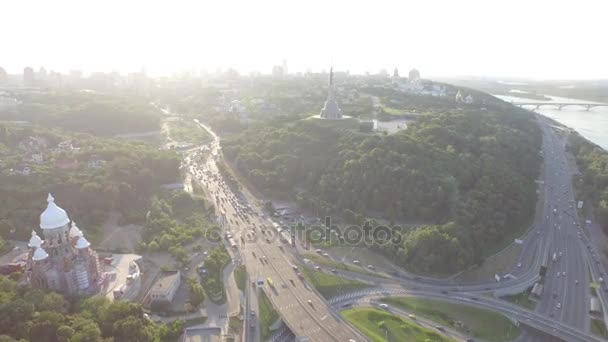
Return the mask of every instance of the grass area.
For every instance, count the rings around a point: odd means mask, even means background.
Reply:
[[[228,324],[229,328],[229,334],[233,334],[238,338],[235,340],[241,341],[241,337],[243,332],[243,320],[240,319],[236,317],[230,317],[229,320]]]
[[[205,130],[201,128],[192,121],[180,120],[176,120],[167,122],[169,129],[170,135],[173,140],[181,142],[200,143],[210,139],[209,133]]]
[[[501,299],[503,299],[513,303],[530,310],[534,310],[535,306],[536,306],[536,302],[529,299],[529,292],[526,291],[526,292],[515,295],[501,297]]]
[[[272,305],[272,304],[264,292],[260,290],[259,301],[259,315],[261,335],[261,340],[266,340],[270,335],[270,327],[279,317],[279,315]]]
[[[346,279],[337,276],[306,268],[302,268],[302,271],[307,281],[311,284],[327,299],[337,296],[341,294],[368,287],[369,285],[354,280]]]
[[[329,267],[330,268],[334,268],[338,270],[344,270],[372,276],[386,278],[384,275],[377,273],[369,271],[361,267],[348,264],[340,262],[315,254],[306,254],[305,257],[310,260],[317,264]]]
[[[245,290],[247,275],[246,269],[244,265],[240,265],[234,269],[234,275],[237,286],[241,291],[245,291]]]
[[[594,335],[603,338],[608,338],[608,331],[606,328],[605,323],[601,320],[592,318],[590,321],[590,333]]]
[[[202,316],[198,317],[185,320],[183,324],[183,326],[184,328],[193,326],[200,325],[204,324],[206,322],[207,318],[206,316]]]
[[[454,329],[471,335],[476,338],[495,342],[510,341],[516,338],[520,333],[520,329],[504,316],[487,310],[465,305],[449,303],[437,300],[421,298],[405,297],[399,298],[390,298],[382,299],[381,301],[404,309],[405,310],[434,321],[440,324],[453,327]]]
[[[408,114],[411,112],[406,110],[394,108],[386,106],[382,106],[383,111],[387,114],[399,116],[403,115]]]
[[[390,313],[372,308],[353,308],[342,312],[343,317],[365,335],[373,342],[396,341],[413,341],[446,342],[455,340],[441,335],[437,332],[427,328],[422,327],[411,321],[403,319]]]

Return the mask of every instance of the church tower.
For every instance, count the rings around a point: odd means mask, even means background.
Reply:
[[[54,197],[50,193],[47,198],[47,207],[40,217],[40,227],[43,232],[44,241],[33,231],[32,236],[28,244],[30,251],[26,268],[26,276],[32,286],[37,288],[50,289],[70,295],[86,295],[98,292],[102,273],[97,254],[90,247],[90,245],[73,221],[69,228],[70,220],[66,212],[55,204]]]

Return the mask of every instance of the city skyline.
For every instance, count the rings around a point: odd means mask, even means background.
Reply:
[[[225,3],[203,3],[182,1],[178,7],[152,2],[110,2],[87,4],[69,1],[62,1],[50,3],[27,1],[5,5],[7,15],[0,23],[1,32],[15,32],[5,37],[5,47],[0,65],[11,74],[20,73],[28,66],[66,73],[73,69],[88,72],[132,72],[144,69],[152,76],[169,75],[180,72],[234,68],[244,75],[254,71],[266,73],[286,59],[291,73],[328,70],[331,61],[341,71],[347,70],[354,74],[375,73],[382,69],[390,71],[396,67],[404,71],[416,67],[430,77],[481,76],[509,78],[556,79],[593,79],[608,78],[608,70],[602,62],[608,58],[606,49],[601,45],[602,21],[607,5],[598,1],[586,1],[575,9],[563,4],[546,1],[531,3],[516,1],[499,10],[482,1],[468,0],[457,3],[443,2],[439,4],[404,3],[380,1],[371,6],[350,3],[347,9],[340,4],[324,4],[316,0],[304,7],[289,7],[281,2],[269,1],[262,5],[241,1]]]

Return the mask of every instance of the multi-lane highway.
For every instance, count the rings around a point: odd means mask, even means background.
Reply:
[[[512,272],[515,278],[496,282],[459,283],[453,281],[420,277],[403,272],[386,278],[341,271],[343,276],[374,282],[390,289],[399,289],[413,294],[463,302],[501,312],[535,329],[568,341],[597,341],[601,340],[589,335],[589,284],[593,278],[596,282],[603,275],[602,266],[596,259],[597,254],[582,230],[578,219],[571,182],[572,173],[565,150],[566,135],[549,120],[538,117],[543,133],[543,150],[544,162],[540,201],[533,227],[523,239],[522,251]],[[251,281],[260,281],[260,288],[252,287],[251,292],[264,291],[296,336],[305,336],[314,341],[358,341],[364,339],[340,318],[318,295],[299,280],[293,267],[298,259],[290,247],[284,246],[275,238],[265,239],[273,233],[272,222],[264,218],[263,211],[245,188],[238,198],[222,178],[215,163],[215,158],[208,158],[204,165],[190,165],[198,170],[205,186],[216,202],[216,206],[240,250]],[[515,292],[531,286],[539,280],[545,286],[534,313],[499,299],[471,300],[470,294],[478,292]],[[548,335],[530,335],[522,339],[532,341],[546,341]],[[215,141],[212,145],[213,154],[218,155],[219,139],[214,135]],[[542,278],[538,275],[542,265],[547,267],[546,274]],[[604,291],[598,291],[601,301],[605,304]]]
[[[240,251],[242,260],[246,266],[249,277],[248,284],[256,294],[262,290],[268,297],[294,335],[308,338],[309,341],[345,341],[364,341],[365,339],[345,322],[310,288],[298,277],[289,253],[285,252],[288,247],[269,234],[274,234],[271,222],[265,218],[262,210],[253,203],[248,201],[241,193],[237,196],[223,178],[217,167],[215,157],[219,155],[219,138],[209,130],[213,135],[215,140],[211,145],[211,156],[202,166],[187,160],[191,171],[202,177],[202,183],[215,202],[216,209],[219,213],[227,239],[232,239],[236,244],[235,249]],[[258,324],[253,329],[250,325],[246,334],[256,340]],[[251,305],[254,314],[249,312],[249,323],[254,322],[258,310]]]

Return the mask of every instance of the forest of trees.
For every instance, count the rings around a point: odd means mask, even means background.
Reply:
[[[182,332],[182,321],[177,321],[167,325],[160,325],[146,319],[141,305],[124,301],[112,302],[102,296],[79,300],[70,298],[65,298],[60,294],[53,292],[46,292],[19,285],[13,280],[8,277],[0,276],[0,341],[76,342],[171,342],[176,340]]]
[[[596,145],[590,142],[578,134],[574,133],[570,136],[569,145],[569,149],[575,157],[577,164],[582,175],[583,184],[580,189],[582,192],[581,197],[591,201],[593,206],[596,219],[602,226],[605,231],[608,231],[608,152]]]
[[[6,238],[23,239],[28,237],[32,228],[38,225],[38,216],[46,206],[46,194],[52,192],[60,205],[64,208],[84,227],[99,225],[107,216],[109,212],[115,211],[121,213],[123,222],[143,223],[151,197],[159,190],[161,184],[174,182],[179,179],[179,171],[180,159],[176,152],[162,151],[148,144],[117,139],[95,137],[90,135],[67,133],[53,129],[30,126],[13,126],[0,124],[0,155],[4,168],[0,175],[0,234]],[[35,136],[47,139],[51,147],[62,141],[69,140],[80,149],[54,155],[49,152],[44,152],[45,164],[31,164],[32,175],[8,175],[5,170],[22,163],[23,151],[17,148],[17,144],[31,136]],[[78,167],[74,169],[58,169],[53,161],[61,158],[78,160]],[[98,169],[87,167],[87,161],[93,157],[107,161],[105,165]]]
[[[59,127],[66,130],[88,133],[96,135],[112,135],[137,132],[156,131],[160,129],[161,112],[143,99],[132,97],[120,96],[81,91],[68,91],[64,92],[33,92],[12,94],[16,99],[22,102],[17,108],[15,112],[0,112],[0,120],[21,120],[49,127]]]
[[[536,198],[534,181],[539,169],[540,131],[532,115],[516,108],[505,109],[504,102],[484,109],[455,110],[424,115],[404,131],[388,136],[372,135],[320,126],[312,120],[299,120],[289,124],[271,123],[250,127],[241,134],[225,139],[223,146],[225,156],[234,161],[237,169],[263,191],[294,198],[320,216],[334,214],[347,218],[369,217],[377,213],[393,222],[404,221],[429,222],[425,225],[405,234],[401,245],[375,246],[387,255],[397,256],[397,261],[413,271],[447,273],[481,262],[489,250],[509,239],[527,223],[534,211]]]

